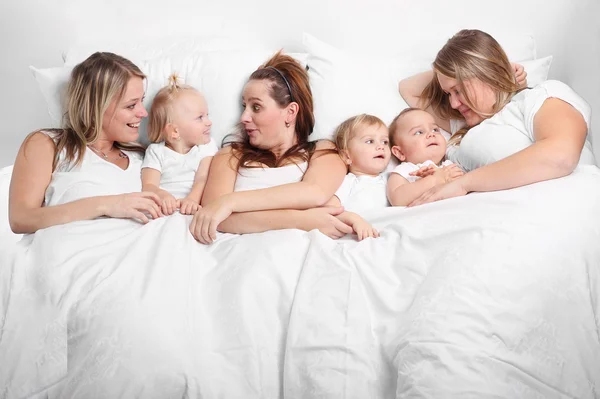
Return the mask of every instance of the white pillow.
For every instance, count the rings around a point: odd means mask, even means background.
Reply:
[[[408,107],[397,90],[399,72],[395,63],[388,60],[380,60],[369,57],[362,57],[346,53],[317,39],[309,34],[303,33],[303,44],[308,55],[309,77],[314,99],[315,127],[311,139],[331,139],[336,127],[347,118],[362,113],[372,114],[380,118],[387,124],[403,109]]]
[[[275,53],[275,50],[245,50],[243,51],[213,51],[174,55],[166,58],[160,58],[142,62],[137,64],[147,77],[145,105],[148,110],[154,97],[160,88],[166,85],[171,74],[177,73],[183,83],[189,84],[203,93],[207,100],[210,117],[213,123],[212,135],[216,142],[220,145],[225,135],[232,132],[239,119],[241,112],[241,94],[243,87],[251,73]],[[42,69],[30,67],[46,102],[52,122],[52,128],[61,126],[64,96],[73,66],[66,65],[62,67]],[[142,121],[139,142],[147,143],[147,118]],[[299,61],[302,65],[306,65],[307,53],[291,53],[290,55]]]
[[[524,68],[527,73],[527,77],[528,87],[533,87],[547,80],[549,72],[553,58],[553,56],[549,56],[539,59],[519,62]]]

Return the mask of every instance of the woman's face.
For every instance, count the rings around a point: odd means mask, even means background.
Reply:
[[[129,142],[137,141],[138,135],[139,125],[142,119],[148,115],[146,110],[142,102],[144,95],[144,87],[142,78],[138,77],[132,77],[129,81],[122,99],[114,98],[104,114],[102,122],[102,129],[104,137],[99,138],[110,141]]]
[[[451,107],[459,111],[464,118],[468,126],[473,127],[489,117],[482,115],[470,108],[466,103],[464,95],[457,80],[444,75],[437,72],[438,81],[442,89],[448,96]],[[475,78],[464,80],[463,85],[467,92],[466,94],[478,111],[487,114],[492,113],[496,101],[496,97],[492,88],[488,85]]]
[[[262,149],[270,150],[283,144],[287,136],[285,133],[287,129],[293,129],[293,124],[290,124],[290,128],[285,126],[289,115],[287,108],[281,108],[270,95],[268,81],[264,80],[251,80],[245,85],[242,96],[242,102],[243,110],[240,121],[243,125],[252,146]]]

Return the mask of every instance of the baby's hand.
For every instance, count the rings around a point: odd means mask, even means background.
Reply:
[[[436,169],[433,174],[437,179],[439,184],[448,183],[464,175],[464,171],[456,164],[452,164]]]
[[[166,191],[162,191],[159,195],[161,207],[161,210],[164,215],[170,215],[174,213],[178,208],[179,202],[175,197]]]
[[[409,173],[409,175],[418,177],[423,178],[430,175],[434,174],[434,173],[437,168],[433,165],[426,165],[415,171]]]
[[[196,213],[201,206],[195,201],[187,197],[186,198],[180,199],[179,202],[179,209],[181,214],[188,215],[192,215]]]
[[[379,237],[379,233],[376,229],[363,219],[355,222],[352,227],[353,227],[354,232],[357,234],[359,242],[368,237],[375,238]]]
[[[522,89],[527,87],[527,73],[524,68],[522,64],[513,63],[512,65],[511,63],[514,73],[515,79],[519,89]]]

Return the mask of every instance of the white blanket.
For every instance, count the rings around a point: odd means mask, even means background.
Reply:
[[[568,177],[501,192],[474,194],[414,208],[391,208],[364,215],[383,233],[381,238],[356,242],[350,237],[334,242],[318,232],[287,230],[240,236],[224,234],[210,247],[195,242],[187,230],[190,218],[178,214],[142,225],[126,220],[104,219],[53,227],[28,236],[8,250],[2,245],[0,277],[0,397],[139,398],[446,398],[487,397],[534,398],[570,397],[593,398],[600,396],[600,170],[587,165]]]

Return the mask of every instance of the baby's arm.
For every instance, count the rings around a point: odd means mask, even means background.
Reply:
[[[142,191],[153,192],[159,196],[162,213],[166,215],[170,215],[174,213],[178,206],[178,201],[168,192],[159,187],[161,175],[161,172],[152,168],[146,167],[142,169],[141,175],[142,183]]]
[[[180,213],[189,215],[193,215],[200,207],[200,202],[204,191],[211,162],[213,157],[209,156],[202,159],[195,174],[194,182],[191,190],[187,197],[181,199],[180,209]]]
[[[345,211],[336,217],[344,223],[352,227],[354,231],[357,234],[359,242],[365,238],[370,237],[374,238],[379,237],[378,231],[374,228],[366,221],[362,217],[357,214],[352,212]],[[338,197],[335,195],[323,206],[328,207],[341,207],[341,202]]]
[[[414,200],[433,187],[439,184],[443,184],[454,180],[465,173],[455,164],[451,164],[440,168],[422,168],[415,172],[423,172],[415,174],[422,177],[411,184],[407,179],[397,173],[392,173],[388,180],[387,190],[388,192],[388,199],[392,206],[406,206]]]
[[[393,206],[406,206],[415,199],[419,197],[423,193],[438,184],[436,176],[434,174],[419,179],[413,183],[411,183],[404,177],[397,173],[391,173],[387,185],[387,194],[389,202]]]

